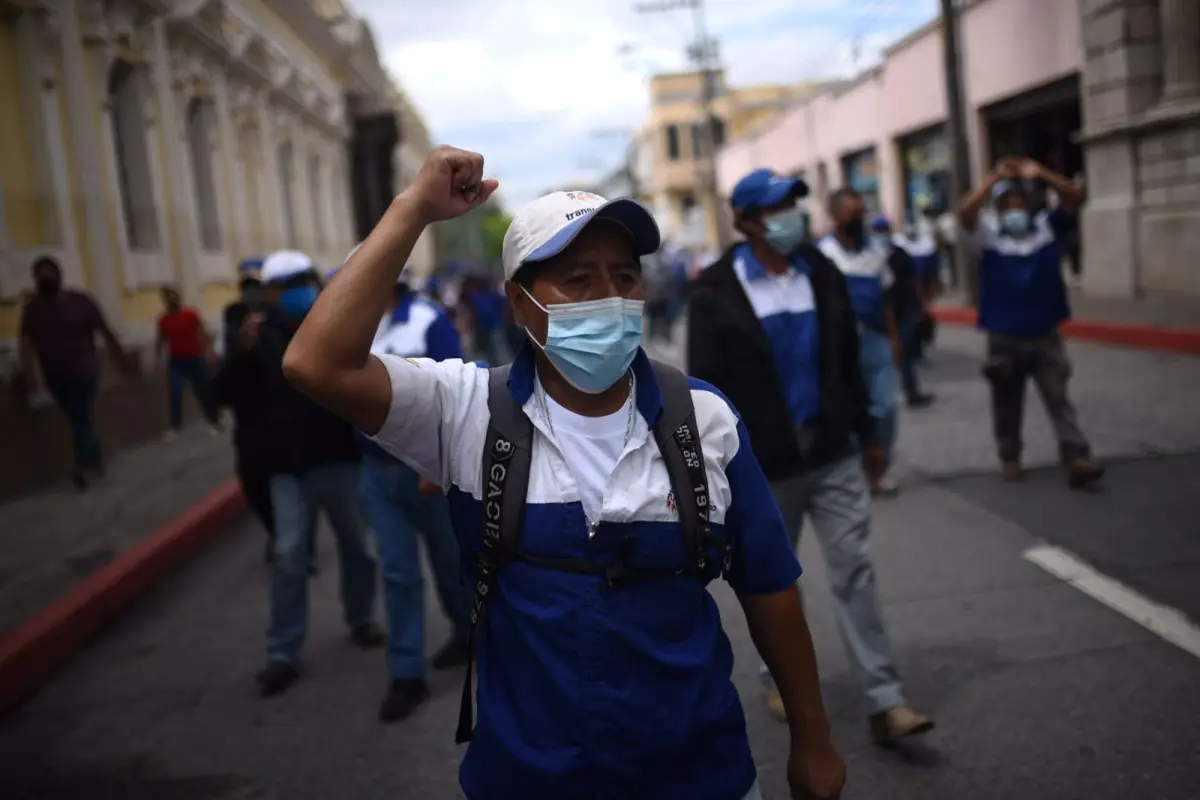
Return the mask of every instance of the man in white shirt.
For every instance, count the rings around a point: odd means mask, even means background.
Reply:
[[[469,800],[589,796],[750,800],[761,799],[740,704],[731,680],[733,654],[706,582],[723,573],[737,594],[756,645],[779,685],[791,729],[789,777],[793,798],[838,798],[845,769],[831,742],[810,636],[795,583],[800,571],[777,508],[736,413],[712,387],[651,364],[641,349],[643,288],[638,257],[659,247],[658,227],[646,209],[631,199],[608,202],[589,192],[554,192],[516,212],[503,246],[507,300],[530,338],[506,374],[463,363],[369,354],[375,329],[401,267],[426,226],[478,208],[499,185],[483,178],[483,157],[453,148],[438,148],[319,301],[286,358],[287,374],[302,390],[372,436],[388,451],[446,490],[466,569],[477,586],[473,622],[487,608],[477,639],[479,721],[472,731],[469,673],[457,739],[471,742],[459,778]],[[668,411],[658,371],[691,401],[689,421],[668,433],[658,426]],[[510,411],[529,430],[527,447],[493,436],[497,407]],[[505,495],[510,470],[520,459],[528,476],[524,496]],[[687,497],[676,497],[671,473],[683,464],[693,479]],[[519,549],[500,537],[507,520],[518,520]],[[700,518],[704,537],[685,546],[680,533],[696,529]],[[654,579],[624,581],[628,572],[657,572]]]

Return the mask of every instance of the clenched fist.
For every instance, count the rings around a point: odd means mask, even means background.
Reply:
[[[484,203],[498,187],[498,180],[483,178],[484,158],[476,153],[447,146],[442,146],[435,149],[423,165],[411,185],[399,195],[426,224],[455,218]]]

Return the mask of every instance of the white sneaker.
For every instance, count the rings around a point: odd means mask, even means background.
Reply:
[[[219,425],[208,425],[208,431],[209,435],[214,437],[219,436],[223,433],[223,428]]]
[[[872,490],[874,494],[881,495],[894,495],[898,493],[900,489],[899,481],[888,471],[878,479]]]

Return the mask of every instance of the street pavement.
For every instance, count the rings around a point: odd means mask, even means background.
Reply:
[[[1048,426],[1031,391],[1028,460],[1035,468],[1026,483],[1006,486],[996,476],[978,360],[982,345],[974,332],[945,330],[923,377],[940,398],[936,408],[904,416],[900,452],[903,493],[875,504],[872,546],[895,649],[912,704],[937,716],[938,728],[921,742],[892,751],[867,742],[864,712],[833,624],[821,556],[811,536],[802,536],[803,585],[836,738],[848,764],[847,798],[970,800],[1195,800],[1200,794],[1200,661],[1023,558],[1032,546],[1053,543],[1153,599],[1200,618],[1200,532],[1193,498],[1200,496],[1200,360],[1075,344],[1075,393],[1085,427],[1113,469],[1097,493],[1071,493],[1056,466]],[[162,800],[454,798],[460,749],[452,743],[462,674],[432,674],[433,700],[403,725],[382,726],[375,716],[385,685],[382,654],[353,649],[340,622],[331,536],[321,532],[321,559],[328,567],[313,581],[307,676],[286,695],[266,702],[255,697],[252,677],[262,658],[268,576],[260,559],[261,534],[248,519],[146,599],[43,692],[0,722],[0,782],[6,798]],[[735,671],[766,798],[786,798],[787,729],[769,718],[759,698],[757,659],[736,601],[722,583],[712,585],[738,658]],[[429,651],[437,649],[449,631],[430,596]],[[657,349],[663,357],[678,355],[678,345]]]

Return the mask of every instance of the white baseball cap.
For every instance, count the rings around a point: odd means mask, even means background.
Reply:
[[[266,284],[283,282],[307,272],[315,272],[315,265],[312,259],[300,251],[292,250],[280,250],[272,253],[264,259],[261,270],[261,281]]]
[[[546,260],[562,252],[589,223],[598,219],[608,219],[622,226],[630,234],[636,256],[642,256],[657,252],[661,242],[659,228],[652,214],[636,200],[621,198],[610,201],[587,191],[556,191],[530,202],[517,211],[504,237],[502,255],[504,279],[512,279],[523,264]]]

